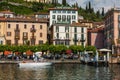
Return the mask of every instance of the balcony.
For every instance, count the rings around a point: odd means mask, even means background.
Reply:
[[[19,35],[15,35],[15,39],[20,39],[20,36]]]
[[[74,42],[78,42],[78,39],[73,39]]]
[[[80,39],[80,42],[85,42],[85,39]]]
[[[32,39],[36,39],[36,36],[31,36],[30,38]]]
[[[23,36],[23,39],[26,40],[28,39],[28,36]]]

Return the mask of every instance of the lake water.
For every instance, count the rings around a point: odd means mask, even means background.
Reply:
[[[120,80],[120,65],[111,65],[108,67],[96,67],[90,66],[79,64],[55,64],[51,66],[42,67],[36,68],[38,67],[30,68],[19,68],[17,65],[13,64],[0,64],[0,80]]]

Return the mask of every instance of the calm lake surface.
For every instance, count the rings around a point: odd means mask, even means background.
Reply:
[[[96,67],[90,66],[79,64],[55,64],[51,66],[43,67],[36,68],[38,67],[30,68],[20,68],[15,64],[0,64],[0,80],[120,80],[120,65],[114,64],[116,65],[111,65],[108,67]]]

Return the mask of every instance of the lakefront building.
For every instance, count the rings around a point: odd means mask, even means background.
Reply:
[[[54,8],[49,8],[50,16],[50,21],[49,25],[50,23],[49,27],[52,25],[57,23],[62,24],[67,23],[72,24],[74,22],[78,22],[78,9],[77,8],[65,7],[56,7]]]
[[[105,47],[111,49],[115,50],[114,51],[114,53],[120,54],[120,8],[114,8],[109,11],[107,13],[105,17],[105,30],[104,28],[105,36]]]
[[[4,44],[2,45],[6,44],[5,38],[5,34],[6,28],[6,26],[5,28],[6,24],[5,21],[4,23],[5,19],[4,17],[0,17],[0,44]]]
[[[88,41],[88,45],[94,46],[98,49],[100,49],[104,48],[104,27],[98,27],[96,28],[88,29],[88,37],[87,35]]]
[[[24,45],[22,44],[35,45],[42,44],[47,42],[47,28],[48,20],[44,19],[40,20],[42,19],[28,18],[5,18],[1,19],[0,17],[0,29],[2,32],[1,31],[1,36],[5,36],[3,38],[1,37],[2,40],[4,38],[3,44],[14,45]]]
[[[55,25],[51,26],[50,31],[51,29],[51,38],[52,44],[57,45],[62,45],[60,44],[68,46],[71,45],[81,45],[85,46],[87,42],[87,27],[84,25],[82,25],[79,23],[66,24],[68,23],[64,24],[53,24]]]
[[[57,45],[61,44],[69,46],[70,45],[81,45],[85,46],[85,45],[87,42],[87,36],[86,38],[87,34],[87,28],[86,26],[79,23],[78,22],[78,10],[77,8],[65,7],[61,6],[63,7],[59,7],[51,8],[49,9],[50,15],[49,26],[50,30],[51,42],[52,44]]]

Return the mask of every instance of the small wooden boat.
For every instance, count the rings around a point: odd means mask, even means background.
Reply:
[[[26,67],[30,68],[28,67],[35,67],[48,66],[52,65],[52,62],[21,62],[17,64],[19,65],[18,66],[22,68]]]

